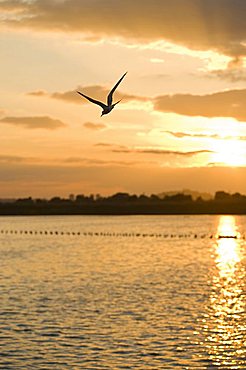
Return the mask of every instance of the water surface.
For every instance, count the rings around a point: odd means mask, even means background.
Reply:
[[[0,341],[1,348],[0,369],[194,369],[244,369],[246,365],[245,356],[246,327],[245,306],[245,247],[246,217],[241,216],[73,216],[47,217],[0,217],[0,224],[0,286],[1,290]],[[236,238],[216,238],[216,236],[232,236]]]

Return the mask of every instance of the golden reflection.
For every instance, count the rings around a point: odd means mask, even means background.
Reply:
[[[233,368],[238,369],[242,368],[246,365],[245,358],[246,354],[245,347],[245,301],[244,296],[245,270],[243,265],[244,249],[244,243],[240,236],[237,229],[235,217],[231,216],[221,216],[218,228],[218,237],[217,242],[214,246],[213,255],[215,266],[212,282],[212,291],[210,297],[210,304],[208,308],[208,315],[206,315],[204,328],[206,335],[206,346],[213,364],[225,369]]]
[[[235,272],[235,268],[237,267],[237,263],[242,259],[242,254],[241,250],[240,245],[235,239],[239,239],[241,234],[237,232],[237,228],[235,224],[235,218],[232,216],[221,216],[218,228],[218,236],[219,240],[216,246],[215,256],[215,260],[218,270],[220,277],[229,278],[229,274],[233,279],[233,275]]]

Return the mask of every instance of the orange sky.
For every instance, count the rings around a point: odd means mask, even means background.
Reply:
[[[0,108],[0,132],[1,136],[0,161],[0,197],[67,195],[71,193],[91,193],[110,194],[118,191],[156,193],[168,190],[181,190],[185,188],[212,192],[219,190],[246,192],[246,25],[245,21],[246,5],[245,0],[171,0],[136,1],[72,0],[43,1],[0,0],[1,97]],[[76,93],[77,89],[104,102],[108,92],[125,71],[129,71],[120,85],[115,98],[123,98],[122,102],[108,115],[100,117],[101,109],[82,98]]]

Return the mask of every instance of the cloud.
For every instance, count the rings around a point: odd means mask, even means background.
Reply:
[[[246,140],[246,136],[223,136],[223,134],[219,135],[220,134],[193,134],[181,132],[163,131],[161,132],[165,133],[170,134],[170,135],[180,139],[188,137],[191,138],[209,138],[221,140],[242,140],[242,141]]]
[[[17,164],[2,164],[0,161],[0,170],[1,176],[0,180],[1,192],[1,197],[21,197],[19,196],[50,197],[57,195],[67,197],[69,193],[80,194],[82,193],[87,194],[95,193],[106,194],[112,194],[118,191],[140,194],[144,192],[148,194],[154,193],[155,194],[176,189],[196,189],[200,191],[213,192],[222,189],[228,191],[246,193],[246,168],[212,167],[193,168],[178,168],[147,166],[136,166],[112,165],[106,166],[65,165],[46,165],[48,164],[37,165],[21,163]]]
[[[15,0],[12,0],[8,1],[2,1],[0,5],[0,9],[3,11],[12,13],[13,12],[25,11],[26,9],[26,5],[28,5],[24,3],[24,1]]]
[[[190,137],[195,138],[208,138],[221,139],[221,136],[217,134],[193,134],[182,132],[163,131],[161,131],[164,133],[170,134],[170,135],[175,137],[178,138]]]
[[[116,91],[115,96],[115,100],[123,99],[123,102],[131,101],[149,101],[153,103],[155,110],[168,113],[174,113],[189,116],[201,116],[210,118],[219,117],[230,117],[240,121],[246,122],[246,107],[245,103],[246,99],[246,89],[237,89],[233,90],[224,91],[203,95],[182,94],[166,95],[162,95],[152,98],[121,93]],[[30,92],[28,95],[39,96],[48,96],[55,99],[77,104],[88,104],[89,102],[77,94],[76,90],[71,90],[71,91],[47,93],[43,91]],[[86,95],[91,96],[98,100],[105,101],[109,90],[101,86],[89,86],[85,87],[79,87],[78,89],[86,94]]]
[[[82,125],[86,128],[91,130],[95,130],[96,131],[101,130],[107,127],[105,124],[99,123],[86,122]]]
[[[94,146],[103,147],[109,147],[114,146],[114,144],[106,143],[98,143],[94,144]]]
[[[130,41],[145,42],[164,40],[198,50],[214,50],[233,57],[237,59],[246,55],[245,38],[245,24],[246,4],[245,0],[174,0],[170,1],[156,0],[151,1],[147,0],[117,0],[84,0],[80,2],[76,0],[51,1],[43,0],[29,1],[19,0],[5,0],[0,3],[0,10],[16,12],[16,17],[5,17],[4,24],[16,28],[29,28],[41,31],[56,31],[82,33],[87,38],[98,39],[119,37]]]
[[[227,80],[234,83],[237,82],[241,82],[246,81],[246,68],[242,68],[238,67],[240,68],[235,68],[223,70],[214,70],[206,77],[213,78],[218,78],[222,79]]]
[[[75,156],[61,158],[53,157],[48,158],[46,157],[28,157],[16,155],[10,155],[0,154],[0,164],[13,165],[26,165],[49,166],[62,166],[66,165],[71,166],[76,166],[80,165],[87,166],[101,166],[105,167],[115,165],[132,166],[137,164],[141,164],[143,162],[124,160],[126,161],[118,160],[111,160],[97,158],[83,157],[73,157]]]
[[[0,155],[0,163],[9,163],[7,164],[16,163],[20,163],[25,161],[26,159],[24,157],[18,156],[4,155]]]
[[[246,122],[246,107],[245,103],[246,99],[246,89],[239,90],[232,90],[204,95],[180,94],[158,96],[154,100],[154,106],[155,110],[163,112],[170,112],[182,115],[191,116],[201,116],[210,118],[215,117],[230,117],[240,121]]]
[[[8,116],[10,117],[4,117],[0,119],[0,122],[14,125],[30,129],[43,129],[54,130],[66,126],[66,124],[60,120],[47,116],[40,116],[18,117],[14,117]]]
[[[1,164],[12,165],[23,165],[21,164],[29,165],[33,165],[33,164],[37,165],[47,163],[47,160],[41,157],[32,157],[17,155],[10,155],[0,154],[0,162]]]
[[[95,99],[106,103],[107,96],[111,88],[107,88],[99,85],[92,86],[84,86],[86,87],[78,86],[76,89],[63,92],[56,92],[50,93],[43,91],[35,91],[27,93],[27,95],[32,96],[40,97],[47,96],[51,98],[64,101],[69,103],[80,104],[90,104],[87,99],[80,96],[77,91],[83,92],[84,94],[94,98]],[[149,100],[145,97],[128,94],[121,93],[119,90],[114,93],[114,100],[116,101],[122,99],[122,102],[135,101],[145,101]]]
[[[123,153],[127,154],[130,153],[149,154],[165,155],[169,155],[180,156],[189,157],[201,154],[214,153],[213,151],[209,150],[205,150],[185,151],[166,150],[162,149],[129,149],[125,148],[127,149],[113,149],[112,152],[117,153]]]
[[[70,158],[65,158],[59,161],[62,164],[74,165],[93,166],[97,166],[102,167],[100,166],[106,167],[116,165],[129,166],[133,166],[141,163],[137,161],[128,161],[110,160],[106,160],[93,158],[73,157],[68,157]]]
[[[48,95],[46,91],[42,90],[39,90],[35,91],[27,93],[27,95],[34,96],[38,96],[36,97],[42,96],[46,96]]]
[[[124,150],[128,150],[128,147],[127,146],[113,143],[98,143],[94,144],[94,146],[101,147],[106,147],[104,148],[112,147],[112,148],[124,151]]]

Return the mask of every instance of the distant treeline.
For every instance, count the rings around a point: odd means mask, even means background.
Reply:
[[[98,195],[93,195],[87,196],[83,195],[71,196],[67,198],[54,197],[48,200],[44,199],[32,199],[31,197],[14,200],[9,202],[2,200],[0,203],[0,215],[112,215],[157,214],[246,214],[246,196],[238,193],[230,194],[223,191],[217,191],[212,199],[208,200],[203,200],[200,196],[194,201],[191,195],[180,193],[173,195],[168,195],[161,197],[153,194],[149,196],[143,195],[132,195],[122,192],[106,197]]]

